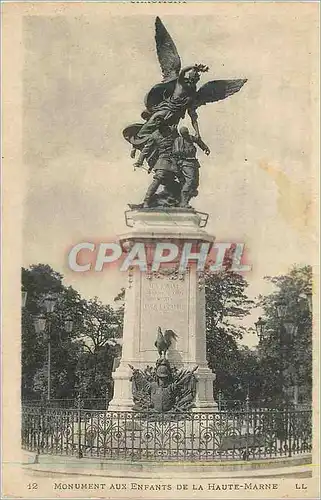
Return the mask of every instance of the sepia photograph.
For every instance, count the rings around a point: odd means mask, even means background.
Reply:
[[[318,4],[311,2],[90,3],[10,2],[2,4],[3,43],[2,268],[2,494],[4,498],[106,498],[110,499],[171,498],[319,498],[319,479],[318,198],[319,194],[318,139]]]

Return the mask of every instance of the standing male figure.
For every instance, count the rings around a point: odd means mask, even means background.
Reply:
[[[210,154],[210,149],[199,137],[189,134],[189,131],[187,127],[181,127],[179,131],[180,135],[175,139],[173,147],[173,154],[177,161],[177,165],[181,176],[182,188],[180,206],[183,207],[188,207],[190,199],[198,194],[197,189],[199,185],[199,171],[200,165],[198,159],[196,158],[197,150],[195,144],[203,150],[207,156]]]
[[[161,117],[158,117],[158,129],[153,132],[144,147],[134,167],[140,167],[143,165],[144,159],[146,159],[156,151],[158,152],[158,158],[154,167],[154,175],[153,180],[148,189],[145,196],[143,207],[147,209],[150,205],[151,200],[160,185],[164,186],[170,196],[173,191],[173,199],[175,196],[175,189],[178,184],[175,180],[178,172],[175,161],[173,161],[173,146],[177,133],[176,127],[171,127],[167,125]]]

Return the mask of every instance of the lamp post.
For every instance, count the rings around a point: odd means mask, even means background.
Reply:
[[[54,310],[57,298],[52,295],[47,295],[44,299],[44,304],[46,311],[46,315],[42,314],[36,317],[35,322],[35,327],[36,333],[42,333],[47,335],[47,400],[50,401],[51,395],[51,332],[52,314]]]
[[[281,350],[281,368],[280,366],[282,395],[284,390],[285,351],[286,342],[291,339],[291,341],[295,340],[298,332],[298,327],[289,314],[289,309],[288,304],[283,300],[281,300],[275,304],[276,311],[276,315],[279,321],[279,342]],[[299,389],[297,373],[297,367],[293,366],[293,361],[289,369],[289,374],[291,375],[293,386],[293,402],[295,406],[299,403]],[[310,290],[306,290],[300,294],[296,304],[306,305],[303,307],[308,307],[310,314],[312,311],[312,293]],[[266,321],[259,317],[257,322],[255,324],[256,331],[260,341],[264,338]],[[284,333],[286,334],[286,338],[284,338]]]
[[[284,382],[284,349],[284,344],[283,331],[286,331],[287,337],[292,340],[296,337],[297,331],[297,325],[293,321],[291,317],[289,317],[287,304],[285,302],[281,302],[277,304],[277,315],[280,320],[281,324],[280,339],[282,350],[282,381]],[[299,390],[295,368],[296,367],[290,366],[290,372],[292,376],[294,384],[293,385],[293,402],[296,407],[298,403]]]
[[[299,389],[297,377],[297,371],[295,367],[292,362],[290,367],[289,372],[290,373],[293,385],[293,403],[295,406],[295,408],[298,404],[299,400]],[[288,337],[291,341],[295,341],[298,329],[296,324],[290,319],[292,318],[286,318],[283,323],[286,332]]]
[[[74,321],[73,317],[69,315],[67,317],[64,322],[65,330],[68,333],[72,333],[74,326]],[[82,402],[82,396],[81,391],[79,388],[77,399],[77,404],[78,408],[81,408]]]
[[[266,321],[261,318],[263,317],[259,317],[257,322],[254,323],[258,337],[260,342],[264,337]]]
[[[277,318],[278,318],[280,322],[279,335],[279,341],[281,353],[281,365],[280,369],[281,377],[281,385],[282,399],[284,399],[284,344],[284,339],[283,335],[284,331],[284,320],[287,314],[287,304],[283,301],[281,301],[276,304],[276,310]]]

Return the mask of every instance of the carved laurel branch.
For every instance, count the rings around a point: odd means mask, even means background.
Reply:
[[[146,272],[146,278],[150,280],[154,278],[159,279],[169,278],[171,280],[179,280],[183,281],[189,272],[189,268],[181,272],[178,268],[171,268],[161,268],[157,271],[150,271],[150,270]],[[134,268],[130,267],[128,270],[128,280],[129,288],[131,288],[134,278]]]
[[[151,271],[147,273],[146,278],[150,279],[154,278],[161,279],[168,277],[172,280],[184,280],[189,271],[188,269],[181,271],[179,269],[175,268],[161,268],[157,271]]]
[[[132,287],[133,279],[134,281],[133,271],[134,271],[133,267],[129,267],[128,272],[128,285],[130,289]]]
[[[200,290],[204,289],[205,285],[205,273],[203,272],[199,272],[198,275],[198,286],[199,290]]]

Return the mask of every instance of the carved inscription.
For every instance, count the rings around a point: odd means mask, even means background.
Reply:
[[[179,335],[180,341],[180,349],[185,350],[185,341],[183,340],[188,330],[188,312],[189,290],[188,279],[182,280],[172,280],[168,278],[158,279],[147,279],[143,277],[142,282],[141,307],[141,325],[140,350],[144,351],[155,350],[154,344],[157,327],[160,326],[164,329],[172,329]]]
[[[168,280],[164,281],[154,280],[147,283],[144,288],[144,292],[143,309],[163,312],[170,311],[184,311],[184,306],[183,302],[184,294],[184,286],[180,283]]]

